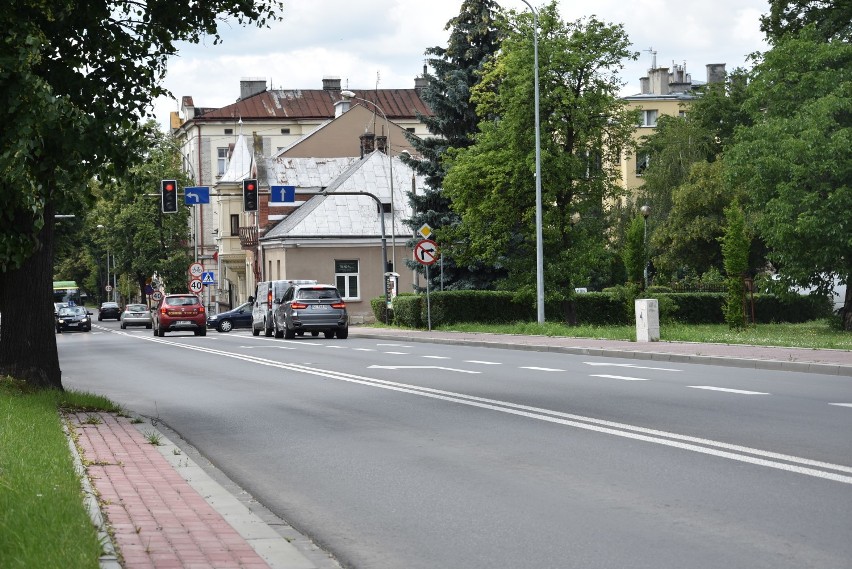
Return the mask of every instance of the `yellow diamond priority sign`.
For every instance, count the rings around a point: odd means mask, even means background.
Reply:
[[[430,235],[432,235],[433,231],[431,227],[427,224],[425,223],[419,228],[418,233],[425,239],[429,239]]]

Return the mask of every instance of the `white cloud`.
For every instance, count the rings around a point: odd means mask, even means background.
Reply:
[[[338,76],[351,88],[363,89],[375,87],[378,72],[382,88],[411,88],[415,77],[421,73],[427,47],[447,45],[448,32],[444,29],[448,21],[459,13],[462,0],[431,0],[425,3],[408,0],[363,0],[357,3],[337,0],[286,3],[283,22],[275,23],[271,29],[230,26],[222,29],[223,43],[213,47],[211,38],[201,45],[186,44],[169,64],[165,85],[178,100],[158,99],[154,109],[159,123],[166,126],[169,111],[177,110],[179,98],[191,94],[197,107],[220,107],[234,102],[239,95],[239,80],[243,77],[264,77],[276,88],[297,89],[319,89],[324,76]],[[568,0],[560,0],[560,12],[566,21],[593,15],[606,22],[623,23],[635,50],[641,53],[637,62],[626,62],[621,77],[627,84],[624,94],[637,93],[640,79],[651,65],[651,54],[644,50],[655,49],[659,66],[684,63],[694,79],[705,80],[705,64],[726,62],[728,70],[745,65],[749,53],[766,49],[759,27],[759,16],[768,10],[768,0],[637,0],[627,3],[622,0],[599,0],[591,5]],[[521,0],[501,0],[504,9],[529,10]],[[530,1],[537,8],[544,2]]]

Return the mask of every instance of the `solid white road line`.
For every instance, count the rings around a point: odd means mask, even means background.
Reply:
[[[466,405],[586,430],[680,449],[818,478],[826,479],[852,485],[852,467],[844,465],[830,463],[717,441],[583,416],[447,391],[406,384],[296,364],[287,363],[190,344],[184,344],[164,339],[124,334],[127,337],[240,360],[255,364],[293,371],[316,376]],[[454,370],[466,373],[480,373],[463,370]]]

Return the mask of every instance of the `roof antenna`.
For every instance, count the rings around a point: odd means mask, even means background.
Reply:
[[[657,53],[653,48],[654,47],[650,47],[649,49],[643,51],[647,52],[652,54],[652,60],[651,69],[656,69],[657,67],[656,57]]]

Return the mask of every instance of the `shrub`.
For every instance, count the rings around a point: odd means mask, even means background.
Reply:
[[[393,307],[392,312],[393,318],[392,322],[397,325],[415,328],[420,328],[424,326],[425,320],[421,319],[421,314],[426,309],[420,306],[425,304],[425,295],[405,294],[396,296],[393,300]],[[384,302],[383,297],[380,302]]]

